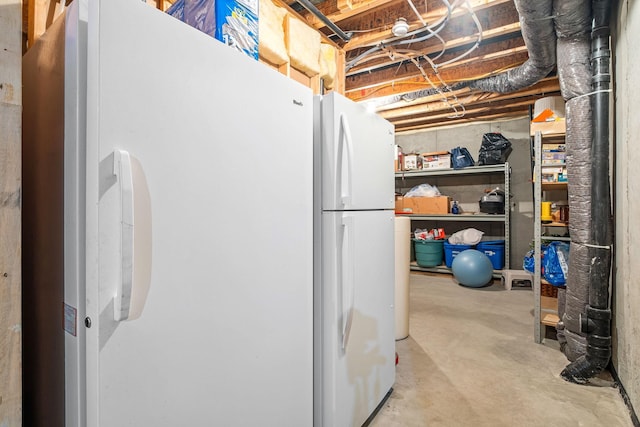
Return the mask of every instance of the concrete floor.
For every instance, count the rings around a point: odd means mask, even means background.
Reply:
[[[410,336],[396,343],[399,360],[393,393],[369,425],[373,427],[452,426],[540,426],[633,427],[630,415],[608,372],[603,373],[594,379],[595,385],[574,385],[563,380],[559,374],[569,362],[559,350],[556,341],[548,339],[541,345],[533,341],[533,295],[530,288],[506,291],[499,282],[484,288],[469,288],[458,285],[451,275],[412,273],[410,281]]]

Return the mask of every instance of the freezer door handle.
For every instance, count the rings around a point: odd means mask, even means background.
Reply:
[[[354,312],[355,282],[354,268],[355,244],[355,222],[353,216],[348,215],[343,217],[342,232],[342,238],[340,250],[339,270],[340,280],[339,293],[341,300],[342,336],[341,338],[342,350],[345,354],[348,343],[352,325]]]
[[[336,194],[340,196],[340,201],[343,206],[349,206],[353,204],[352,196],[353,158],[353,147],[351,133],[346,115],[343,112],[340,117],[338,156],[336,166],[336,171],[338,174],[336,181],[336,185],[338,186]]]
[[[117,321],[137,319],[142,313],[150,285],[151,267],[151,215],[150,198],[143,171],[139,162],[126,151],[115,149],[114,154],[113,173],[117,178],[120,196],[121,274],[116,287],[116,294],[114,298],[114,319]]]

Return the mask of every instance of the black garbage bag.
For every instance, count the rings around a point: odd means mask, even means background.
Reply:
[[[478,161],[478,165],[489,165],[505,163],[512,150],[511,142],[500,133],[485,133],[483,136],[482,143],[479,152]]]

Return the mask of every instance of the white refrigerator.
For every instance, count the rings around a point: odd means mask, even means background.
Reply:
[[[314,327],[315,335],[314,388],[314,426],[319,427],[358,427],[366,423],[390,393],[395,377],[394,278],[394,129],[392,124],[339,94],[315,97],[314,149],[315,153],[315,197],[316,211],[315,232]]]
[[[313,95],[309,89],[138,0],[77,0],[66,10],[64,42],[64,94],[57,107],[64,109],[64,142],[48,134],[46,161],[58,161],[64,152],[64,301],[50,301],[56,312],[64,311],[65,425],[86,427],[163,426],[312,426],[313,414]],[[38,70],[38,53],[55,57],[46,45],[25,58],[25,68]],[[55,79],[57,74],[46,70],[39,79]],[[37,125],[39,118],[31,116],[29,125]]]

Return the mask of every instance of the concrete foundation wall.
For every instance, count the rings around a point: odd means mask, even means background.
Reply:
[[[22,364],[21,301],[21,193],[22,189],[21,172],[22,89],[21,66],[22,45],[21,16],[22,4],[20,0],[0,0],[0,427],[18,427],[22,425],[22,387],[21,368]]]
[[[640,4],[631,0],[619,0],[612,16],[613,27],[612,31],[614,71],[615,123],[614,206],[615,234],[612,307],[614,316],[613,323],[613,363],[637,415],[640,410],[640,262],[640,227],[637,222],[640,215],[640,145],[638,139],[640,132],[640,122],[637,117],[640,110],[640,57],[636,49],[640,32]]]
[[[529,128],[529,119],[525,117],[520,119],[446,127],[421,132],[401,134],[396,135],[396,143],[403,148],[404,153],[419,152],[448,151],[457,146],[466,147],[477,162],[483,134],[491,132],[502,133],[512,144],[513,150],[507,160],[511,166],[511,233],[510,268],[522,270],[523,258],[533,238],[533,198],[532,194]],[[423,181],[437,186],[441,193],[461,202],[462,211],[478,211],[480,199],[485,188],[503,187],[503,178],[496,174],[490,178],[476,175],[451,179],[435,178]],[[436,226],[444,227],[447,234],[469,227],[476,228],[485,232],[485,236],[498,238],[504,232],[501,224],[466,222],[441,222]],[[408,181],[403,184],[397,180],[395,188],[403,193],[413,185],[422,184],[416,180]],[[413,221],[412,229],[422,226],[429,228],[434,223],[425,223]]]

